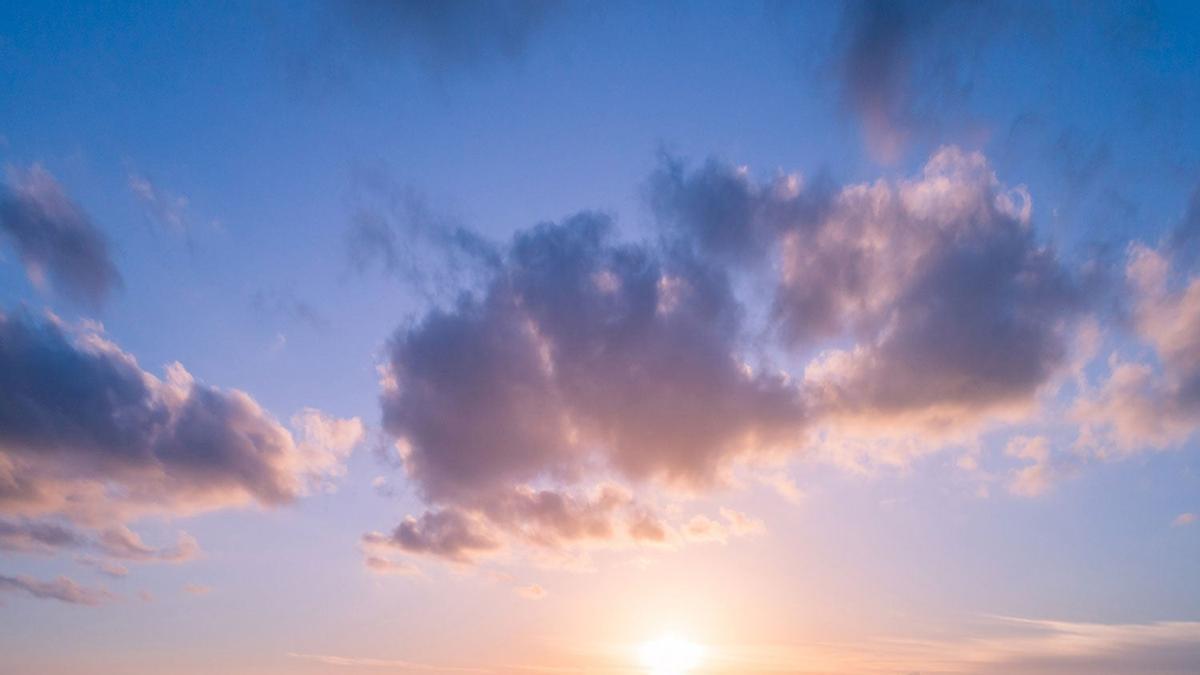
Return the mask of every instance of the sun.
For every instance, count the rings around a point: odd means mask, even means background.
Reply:
[[[642,645],[639,650],[640,663],[649,675],[683,675],[700,666],[704,653],[703,647],[677,635],[667,634]]]

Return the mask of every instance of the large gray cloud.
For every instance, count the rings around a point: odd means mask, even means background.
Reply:
[[[1088,287],[1032,229],[1032,200],[1022,187],[1008,188],[997,179],[983,156],[950,147],[936,152],[918,176],[843,187],[786,174],[760,184],[745,171],[712,160],[694,172],[670,157],[648,182],[647,195],[663,236],[652,244],[620,242],[607,215],[586,213],[516,233],[481,292],[466,292],[449,308],[434,309],[392,335],[383,372],[383,426],[430,511],[369,542],[463,562],[516,542],[551,549],[601,542],[721,539],[672,522],[636,493],[608,502],[582,492],[610,476],[637,485],[711,487],[742,459],[779,456],[861,434],[898,447],[917,432],[970,434],[1033,408],[1040,392],[1067,370],[1075,327],[1087,308]],[[771,368],[752,345],[766,335],[767,353],[781,353],[804,368],[794,376]],[[751,307],[735,296],[735,287],[770,291]],[[766,325],[747,326],[747,316],[764,316]]]
[[[741,311],[723,273],[688,256],[613,242],[609,218],[588,213],[518,234],[511,245],[506,266],[481,299],[465,298],[452,311],[434,311],[421,322],[394,335],[389,352],[390,384],[383,397],[384,428],[407,443],[406,465],[431,499],[466,499],[492,488],[542,477],[568,478],[591,459],[633,478],[655,477],[694,483],[710,481],[725,461],[752,448],[797,444],[804,413],[798,392],[780,376],[750,369],[737,359]]]
[[[633,481],[652,480],[695,487],[714,483],[735,458],[798,447],[806,420],[800,391],[783,376],[742,362],[738,353],[743,313],[723,271],[684,251],[616,241],[611,220],[602,214],[582,213],[557,224],[547,223],[515,235],[504,256],[504,262],[480,296],[465,294],[453,308],[432,310],[421,320],[396,332],[389,345],[382,400],[384,429],[395,437],[408,474],[435,509],[403,524],[390,537],[374,536],[369,543],[389,542],[402,550],[461,560],[513,541],[553,550],[570,545],[665,541],[669,531],[653,508],[616,489],[586,495],[597,475],[613,473]],[[536,490],[525,486],[547,480],[559,488]]]
[[[36,165],[25,171],[10,168],[6,183],[0,185],[0,231],[7,237],[33,281],[40,284],[47,275],[56,289],[72,299],[94,306],[102,304],[111,293],[121,285],[121,278],[112,260],[107,239],[86,214],[66,193],[53,176],[40,166]]]
[[[219,390],[194,382],[180,366],[173,366],[165,383],[143,372],[128,356],[106,343],[78,344],[58,324],[21,313],[0,317],[0,450],[8,460],[58,478],[102,477],[136,486],[138,491],[159,490],[207,493],[237,492],[269,504],[283,503],[294,497],[299,489],[289,465],[293,444],[289,433],[244,394]]]
[[[821,353],[807,368],[807,385],[823,416],[844,414],[879,417],[932,414],[947,425],[954,418],[967,420],[988,409],[1027,401],[1066,362],[1070,324],[1084,307],[1085,288],[1050,247],[1038,241],[1030,223],[1031,203],[1023,188],[1008,189],[997,180],[983,156],[948,147],[934,154],[920,175],[910,180],[846,186],[836,190],[823,182],[810,187],[798,176],[785,175],[760,185],[735,168],[711,163],[690,174],[670,162],[651,181],[651,200],[667,232],[712,258],[745,258],[747,269],[776,271],[772,318],[783,344],[801,354]]]

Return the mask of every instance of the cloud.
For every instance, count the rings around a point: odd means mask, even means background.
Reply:
[[[1080,445],[1103,457],[1124,455],[1148,449],[1160,449],[1175,446],[1192,436],[1200,424],[1200,277],[1189,276],[1181,280],[1173,278],[1170,251],[1135,243],[1129,247],[1125,276],[1131,299],[1133,327],[1137,338],[1152,349],[1157,361],[1126,360],[1115,354],[1109,358],[1108,378],[1096,389],[1076,403],[1074,414],[1082,426]]]
[[[720,509],[721,520],[715,520],[703,515],[694,515],[683,527],[683,536],[690,541],[704,542],[710,541],[725,543],[732,537],[739,536],[757,535],[765,532],[765,526],[761,520],[752,518],[742,513],[726,508]]]
[[[188,583],[183,586],[183,591],[188,594],[195,596],[202,596],[207,595],[212,592],[212,587],[205,585],[192,583]]]
[[[66,547],[75,547],[83,545],[86,539],[73,529],[54,523],[23,520],[12,521],[0,520],[0,550],[14,552],[50,554]]]
[[[160,227],[176,235],[186,235],[189,225],[187,213],[189,202],[186,196],[176,195],[166,191],[146,177],[137,173],[130,173],[128,177],[128,187],[143,206],[148,217]]]
[[[548,594],[544,588],[536,584],[531,584],[527,585],[519,586],[513,590],[521,597],[530,600],[540,600],[545,598]]]
[[[695,171],[667,156],[645,187],[662,236],[649,242],[619,241],[611,217],[590,211],[520,231],[496,253],[483,282],[399,328],[390,338],[381,370],[383,426],[405,471],[429,509],[372,542],[460,563],[525,547],[549,551],[726,540],[735,523],[667,518],[659,506],[634,492],[705,491],[730,482],[731,468],[748,461],[773,461],[802,451],[850,466],[869,461],[894,464],[1037,413],[1041,396],[1075,368],[1076,331],[1084,322],[1093,288],[1034,235],[1031,198],[1024,188],[1002,185],[983,156],[949,147],[938,150],[915,177],[841,186],[788,173],[759,184],[745,170],[712,160]],[[1050,453],[1044,439],[1010,447],[1011,456],[1031,463],[1017,471],[1011,486],[1015,494],[1036,495],[1075,464]],[[770,289],[765,301],[745,305],[734,289]],[[771,365],[774,352],[803,367],[794,375]],[[630,484],[606,498],[586,491],[613,482]]]
[[[942,1],[919,2],[902,0],[897,2],[848,2],[843,5],[842,23],[835,49],[835,69],[844,103],[859,117],[868,150],[880,161],[896,161],[919,124],[966,94],[972,87],[971,59],[1006,20],[1010,9],[999,3]]]
[[[37,510],[40,503],[54,503],[81,521],[93,520],[102,514],[69,512],[69,502],[82,495],[50,494],[68,483],[81,488],[103,480],[122,486],[127,503],[201,508],[257,501],[268,506],[289,502],[304,492],[307,479],[334,471],[346,448],[298,447],[291,433],[268,415],[249,395],[239,391],[225,391],[197,382],[178,362],[167,367],[165,380],[140,369],[133,358],[89,326],[74,337],[56,320],[34,318],[24,311],[0,317],[0,456],[4,488],[0,503]],[[307,439],[311,433],[309,412],[300,418]],[[327,441],[318,434],[313,442]]]
[[[271,314],[302,323],[316,329],[323,330],[330,327],[330,322],[319,310],[310,303],[298,298],[290,291],[260,291],[254,293],[251,297],[250,305],[254,312],[261,314]]]
[[[1057,455],[1052,452],[1049,439],[1042,436],[1018,436],[1009,440],[1004,451],[1006,455],[1025,461],[1025,464],[1014,472],[1008,487],[1013,494],[1026,497],[1035,497],[1044,494],[1057,482],[1074,471],[1080,458],[1069,455]]]
[[[842,672],[871,673],[957,673],[975,675],[1082,675],[1096,673],[1150,673],[1173,675],[1191,673],[1200,654],[1200,622],[1168,621],[1134,624],[1111,624],[991,617],[969,621],[965,631],[961,625],[947,637],[927,638],[904,636],[865,639],[850,643],[808,644],[767,648],[731,645],[723,646],[722,672],[753,673],[819,673]]]
[[[177,542],[174,546],[158,549],[146,545],[137,534],[122,524],[105,530],[100,536],[98,542],[99,548],[107,555],[116,559],[140,562],[160,562],[179,563],[194,559],[200,552],[199,545],[195,538],[184,532],[179,533]]]
[[[108,591],[81,586],[68,577],[60,576],[51,581],[44,581],[25,576],[12,576],[0,575],[0,593],[19,591],[41,599],[53,599],[69,604],[97,606],[113,600],[114,596]]]
[[[455,70],[478,69],[499,61],[512,61],[521,57],[532,39],[555,9],[556,3],[545,0],[500,0],[496,2],[477,2],[470,0],[448,0],[430,3],[419,0],[356,0],[342,5],[341,10],[367,46],[388,53],[406,54],[433,73],[441,76]]]
[[[364,536],[364,543],[370,545],[390,545],[410,554],[437,556],[454,562],[470,562],[477,554],[497,550],[501,544],[487,532],[487,526],[477,518],[456,509],[425,512],[420,518],[406,517],[389,536],[373,533]]]
[[[762,185],[753,182],[746,171],[712,162],[690,174],[670,159],[651,181],[651,201],[666,233],[713,260],[732,260],[749,271],[777,270],[771,317],[783,345],[801,355],[818,353],[806,366],[804,378],[814,417],[829,421],[843,419],[860,429],[901,425],[929,429],[972,425],[992,414],[1026,406],[1066,363],[1073,321],[1086,309],[1087,287],[1059,259],[1054,249],[1037,241],[1031,224],[1032,202],[1023,185],[1011,189],[1001,184],[982,155],[947,146],[934,154],[916,178],[835,187],[822,180],[810,186],[799,176],[786,173]]]
[[[783,375],[750,366],[738,357],[742,311],[723,272],[688,254],[647,245],[616,243],[610,218],[586,211],[559,223],[545,223],[517,234],[503,253],[503,262],[479,294],[464,293],[450,309],[435,308],[391,337],[383,370],[383,427],[393,438],[406,472],[431,507],[422,517],[406,519],[392,534],[372,537],[408,552],[464,562],[519,546],[558,552],[566,548],[671,543],[674,533],[650,505],[597,477],[607,472],[631,481],[654,481],[693,490],[723,482],[723,471],[740,457],[787,451],[800,445],[806,417],[800,393]],[[542,480],[554,488],[533,489]]]
[[[121,564],[87,555],[76,556],[75,561],[79,564],[84,566],[91,567],[104,574],[116,578],[123,578],[127,576],[129,572],[128,568]]]
[[[1187,263],[1192,263],[1196,260],[1200,243],[1200,183],[1192,191],[1184,215],[1172,230],[1167,241],[1167,248]]]
[[[0,550],[23,553],[52,555],[67,549],[87,549],[96,551],[109,558],[126,561],[179,563],[189,561],[200,553],[198,542],[186,532],[179,532],[176,544],[169,547],[155,548],[144,543],[138,534],[123,525],[115,525],[92,534],[49,520],[35,520],[20,518],[13,520],[0,519]],[[108,561],[96,561],[85,556],[81,556],[85,564]]]
[[[485,668],[442,666],[395,659],[386,659],[366,657],[310,654],[288,652],[287,657],[315,662],[328,666],[358,668],[385,669],[395,671],[437,672],[489,673],[496,672],[491,669]]]
[[[163,380],[141,369],[134,358],[109,340],[95,324],[68,326],[53,316],[39,317],[21,311],[0,317],[0,515],[20,519],[0,522],[0,540],[5,548],[47,552],[66,547],[89,547],[111,558],[141,562],[183,562],[199,552],[195,540],[182,532],[174,547],[149,547],[126,524],[145,516],[183,516],[220,508],[257,504],[268,507],[288,503],[341,474],[347,454],[363,437],[362,423],[358,419],[340,420],[307,408],[292,418],[293,432],[285,428],[243,391],[218,389],[196,381],[179,363],[168,365]],[[65,529],[64,520],[89,533]]]
[[[411,563],[403,561],[397,561],[382,557],[373,555],[369,555],[364,558],[364,563],[368,569],[374,573],[384,575],[416,576],[420,575],[420,571],[416,566]]]
[[[87,215],[67,194],[54,177],[38,164],[26,170],[9,167],[6,182],[0,185],[0,230],[13,246],[33,283],[41,287],[48,276],[56,289],[71,299],[89,306],[98,307],[123,283],[111,256],[108,240]]]
[[[1176,527],[1180,527],[1192,524],[1197,521],[1197,515],[1194,513],[1186,512],[1180,514],[1173,519],[1172,526]]]
[[[398,184],[385,166],[362,167],[354,173],[352,187],[348,199],[352,210],[346,240],[351,265],[361,273],[376,267],[406,284],[427,298],[437,300],[454,299],[441,297],[449,289],[456,290],[493,271],[500,264],[499,253],[493,244],[477,233],[463,226],[454,216],[434,210],[423,195],[412,187]]]
[[[711,483],[726,461],[744,453],[798,444],[804,416],[798,393],[781,375],[751,369],[736,357],[740,309],[723,274],[693,259],[611,242],[612,221],[599,214],[583,213],[560,224],[545,224],[515,236],[503,274],[498,274],[481,298],[464,297],[452,311],[434,310],[415,326],[398,331],[391,339],[383,404],[385,430],[403,442],[405,467],[432,500],[469,499],[497,488],[542,477],[567,478],[593,459],[631,478],[657,477],[689,484]]]

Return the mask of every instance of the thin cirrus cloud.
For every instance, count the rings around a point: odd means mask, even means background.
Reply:
[[[364,434],[358,418],[340,420],[309,408],[292,417],[289,431],[242,391],[217,389],[196,381],[178,362],[167,367],[164,380],[140,368],[135,359],[108,339],[96,324],[68,325],[52,315],[35,316],[23,310],[0,317],[0,517],[0,548],[47,555],[72,548],[101,555],[103,559],[145,563],[180,563],[194,558],[200,550],[195,538],[181,532],[175,545],[156,547],[147,544],[127,525],[147,516],[185,516],[215,509],[256,504],[268,507],[285,504],[326,485],[342,473],[345,459]]]
[[[316,6],[316,22],[291,24],[292,29],[277,36],[285,51],[285,77],[298,93],[317,96],[345,89],[357,78],[382,63],[390,72],[398,66],[410,68],[416,73],[437,83],[463,76],[481,76],[505,65],[518,64],[554,18],[571,11],[569,4],[543,0],[499,0],[493,3],[459,0],[431,3],[409,0],[355,0]],[[287,24],[290,18],[280,14],[277,25]],[[295,34],[307,36],[298,41]]]
[[[188,209],[190,200],[185,196],[171,193],[144,175],[135,172],[128,175],[128,188],[142,205],[148,218],[167,231],[177,235],[185,234],[189,227]]]
[[[767,673],[784,672],[807,673],[851,672],[872,673],[940,672],[985,675],[1012,673],[1036,673],[1044,675],[1083,675],[1091,673],[1159,673],[1165,675],[1183,675],[1193,672],[1196,660],[1200,655],[1200,622],[1113,623],[1109,624],[1042,620],[1008,617],[980,617],[967,620],[971,627],[970,635],[897,640],[884,638],[858,641],[853,644],[753,645],[721,645],[724,656],[713,670],[720,673]]]
[[[1078,345],[1096,338],[1097,298],[1108,290],[1089,262],[1071,264],[1035,234],[1031,194],[1000,182],[983,155],[946,146],[914,177],[842,186],[786,174],[759,184],[744,170],[712,160],[695,171],[668,157],[645,185],[662,236],[648,243],[620,241],[609,216],[587,212],[518,232],[500,252],[489,282],[393,333],[382,369],[383,427],[428,509],[386,533],[367,534],[364,544],[463,564],[521,547],[537,550],[718,541],[746,531],[707,517],[665,518],[658,488],[699,492],[727,483],[730,470],[749,461],[826,456],[843,465],[906,464],[915,456],[1020,425],[1039,432],[1013,434],[995,461],[1009,464],[1008,487],[1014,495],[1037,497],[1090,461],[1117,457],[1089,444],[1101,435],[1081,413],[1102,388],[1080,374],[1093,355]],[[1154,347],[1164,367],[1145,376],[1174,399],[1170,442],[1193,434],[1192,393],[1192,288],[1164,288],[1136,245],[1130,250],[1137,339]],[[734,291],[746,281],[772,290],[768,299],[752,307]],[[1065,419],[1078,439],[1072,449],[1058,441]],[[1112,362],[1098,377],[1121,380],[1120,366]],[[773,364],[772,356],[802,366],[789,372]],[[1128,452],[1148,449],[1144,439]]]
[[[139,535],[124,525],[116,525],[97,532],[93,535],[56,522],[18,518],[11,520],[0,520],[0,550],[22,553],[53,555],[63,550],[76,549],[96,551],[110,559],[138,562],[165,562],[174,563],[185,562],[195,558],[200,552],[198,542],[184,531],[179,533],[176,544],[160,548],[152,547],[143,542]]]
[[[122,279],[113,260],[108,239],[95,225],[87,214],[69,197],[60,183],[44,168],[36,164],[27,169],[9,167],[5,182],[0,185],[0,232],[16,252],[31,281],[38,287],[50,286],[70,299],[91,307],[100,307],[122,284]]]
[[[14,576],[0,575],[0,593],[21,592],[40,599],[51,599],[70,604],[92,606],[104,604],[113,600],[115,596],[106,590],[84,586],[65,576],[60,576],[52,580],[40,580],[26,576]]]

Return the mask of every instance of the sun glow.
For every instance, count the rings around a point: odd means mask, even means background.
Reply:
[[[683,675],[698,667],[701,663],[704,652],[703,647],[679,636],[669,634],[642,645],[638,652],[641,665],[645,668],[648,675]]]

